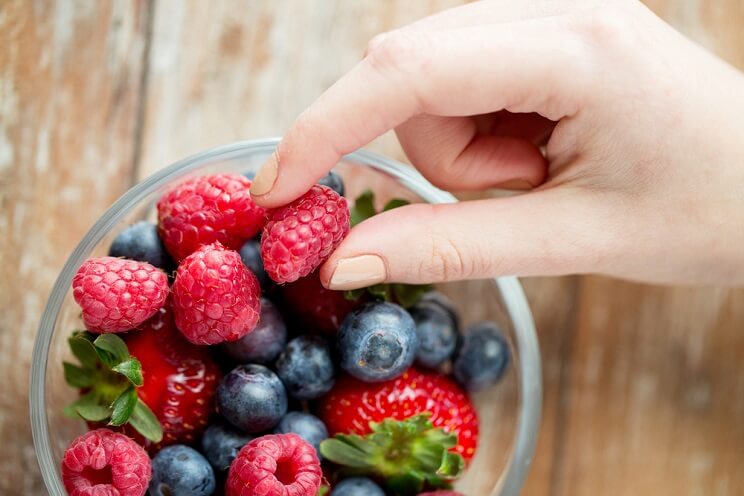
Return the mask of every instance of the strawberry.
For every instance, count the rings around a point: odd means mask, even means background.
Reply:
[[[130,333],[124,337],[131,354],[139,359],[142,364],[144,383],[138,390],[138,396],[151,408],[163,427],[163,440],[155,448],[177,443],[189,444],[198,438],[207,425],[210,416],[214,409],[214,398],[221,375],[220,369],[211,357],[207,348],[189,343],[174,326],[171,308],[167,306],[143,325],[141,330]]]
[[[334,388],[322,401],[320,414],[333,438],[321,442],[321,453],[325,459],[348,468],[357,473],[385,480],[388,490],[396,494],[416,494],[426,489],[447,488],[464,470],[465,462],[474,456],[478,434],[478,422],[475,409],[462,389],[447,377],[410,368],[398,378],[380,383],[365,383],[349,376],[341,377]]]
[[[80,389],[81,397],[66,408],[67,415],[86,420],[92,428],[105,425],[122,431],[153,452],[168,444],[193,442],[205,427],[214,407],[214,396],[220,377],[220,370],[205,348],[188,343],[174,326],[171,307],[167,304],[137,330],[133,330],[121,337],[111,334],[96,336],[87,332],[76,332],[68,341],[80,364],[64,363],[65,377],[69,384]]]
[[[353,299],[347,298],[345,292],[329,290],[322,286],[317,270],[309,275],[281,287],[282,306],[289,315],[301,325],[313,331],[331,336],[337,333],[346,315],[366,301],[366,297],[362,294],[359,298]]]
[[[420,371],[412,367],[395,379],[379,383],[366,383],[348,376],[341,377],[327,396],[323,398],[320,413],[331,435],[339,433],[346,434],[367,434],[371,431],[370,422],[381,422],[386,419],[405,420],[415,415],[430,413],[433,427],[440,427],[450,433],[457,434],[458,440],[454,450],[469,461],[474,455],[477,447],[478,431],[478,420],[476,411],[465,392],[454,381],[437,373]]]

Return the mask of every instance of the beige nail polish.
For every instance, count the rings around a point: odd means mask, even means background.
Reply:
[[[272,153],[271,157],[267,161],[258,172],[252,182],[250,190],[251,194],[257,196],[264,195],[271,191],[276,181],[278,172],[278,159],[276,153]]]
[[[343,259],[338,262],[329,282],[329,288],[335,290],[349,290],[372,285],[380,283],[384,281],[386,276],[386,269],[383,261],[379,256],[373,255],[362,255],[356,257]]]

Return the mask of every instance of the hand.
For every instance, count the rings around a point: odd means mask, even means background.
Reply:
[[[523,187],[529,191],[509,197],[447,205],[411,205],[375,217],[356,227],[322,268],[321,280],[332,289],[347,289],[387,281],[419,283],[504,275],[554,275],[574,273],[599,273],[644,281],[744,284],[744,76],[681,36],[638,2],[627,0],[605,2],[500,0],[473,4],[450,10],[372,39],[364,59],[299,116],[256,179],[251,190],[257,202],[268,207],[284,204],[303,193],[344,155],[394,127],[408,158],[435,186],[455,190]]]

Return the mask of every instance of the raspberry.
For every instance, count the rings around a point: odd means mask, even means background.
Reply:
[[[168,251],[178,262],[202,246],[218,241],[228,248],[239,249],[244,242],[257,234],[266,222],[267,216],[266,210],[254,203],[249,194],[251,181],[242,176],[230,174],[219,174],[193,178],[180,184],[161,198],[157,204],[159,232]]]
[[[260,309],[260,289],[256,276],[246,268],[237,252],[225,248],[219,242],[202,247],[182,261],[178,269],[173,286],[173,307],[176,326],[191,343],[208,345],[237,340],[253,330],[258,322]]]
[[[168,293],[168,279],[165,273],[147,263],[110,257],[88,259],[81,265],[72,282],[74,300],[81,306],[83,318],[86,328],[92,332],[101,333],[123,332],[136,327],[155,314],[165,303]]]
[[[107,429],[98,429],[90,431],[74,440],[65,452],[62,462],[62,476],[65,488],[70,496],[109,496],[115,494],[121,496],[141,496],[146,493],[152,473],[150,460],[143,448],[126,436]]]
[[[295,434],[277,434],[264,436],[250,441],[238,454],[230,468],[226,484],[226,496],[237,496],[280,495],[285,496],[315,496],[321,484],[322,474],[319,459],[312,445]]]
[[[346,199],[326,186],[315,185],[303,196],[291,203],[274,211],[264,230],[261,243],[261,254],[264,261],[266,273],[277,283],[285,283],[294,281],[309,274],[319,266],[339,244],[349,231],[349,211]]]

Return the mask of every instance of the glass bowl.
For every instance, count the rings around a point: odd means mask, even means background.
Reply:
[[[155,202],[164,191],[187,176],[219,172],[238,172],[255,171],[276,147],[277,138],[236,143],[203,152],[169,166],[126,192],[94,225],[69,257],[54,285],[41,320],[33,355],[30,388],[30,410],[34,443],[43,478],[49,493],[54,496],[65,496],[60,474],[60,462],[67,444],[86,429],[84,423],[63,417],[63,407],[74,393],[64,382],[62,361],[69,358],[66,340],[72,330],[82,328],[80,312],[72,297],[71,281],[78,267],[89,257],[106,255],[107,247],[119,231],[137,220],[155,218]],[[500,324],[508,340],[512,355],[508,371],[498,384],[473,396],[480,417],[481,431],[478,451],[456,488],[468,495],[517,496],[524,482],[534,452],[541,410],[541,363],[533,320],[520,283],[513,276],[497,279],[444,284],[439,289],[456,302],[465,325],[482,320],[493,320]],[[371,152],[360,150],[345,157],[335,168],[345,180],[348,198],[354,198],[365,189],[373,189],[381,202],[394,197],[402,197],[414,202],[449,203],[457,201],[452,195],[434,187],[412,168]]]

